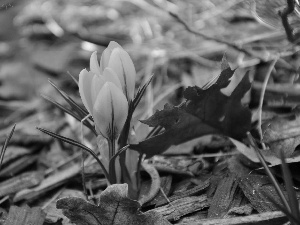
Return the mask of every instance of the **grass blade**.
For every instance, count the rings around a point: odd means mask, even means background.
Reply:
[[[98,157],[94,152],[94,151],[89,148],[86,146],[74,140],[60,135],[48,130],[41,128],[37,127],[37,129],[46,134],[62,141],[67,143],[78,147],[86,151],[92,155],[96,160],[101,167],[106,178],[108,179],[109,177],[107,172],[104,166]]]
[[[15,123],[8,137],[5,139],[4,144],[1,151],[0,156],[0,169],[1,171],[2,164],[6,150],[9,143],[11,139],[11,138],[13,135],[16,125]]]
[[[76,114],[72,111],[60,104],[51,98],[43,94],[40,95],[46,100],[50,102],[55,105],[55,106],[59,108],[66,113],[72,116],[80,122],[81,122],[83,118],[82,118],[78,115]],[[97,135],[97,133],[93,126],[86,120],[84,120],[83,123],[85,125],[96,135]]]
[[[78,86],[79,82],[78,81],[69,71],[67,72],[68,74]]]
[[[152,75],[148,80],[142,87],[138,89],[136,96],[133,101],[133,112],[139,103],[146,90],[148,86],[151,82],[153,79],[154,75]]]
[[[281,164],[283,175],[284,180],[288,196],[289,204],[290,204],[291,214],[299,221],[300,221],[299,204],[297,198],[296,192],[295,192],[291,174],[286,162],[285,159],[283,151],[281,151],[281,158],[282,164]]]
[[[85,108],[79,106],[76,102],[63,91],[60,89],[49,79],[49,82],[60,94],[68,103],[72,108],[74,110],[83,118],[84,118],[89,114],[86,109],[83,109]]]
[[[248,139],[253,148],[256,150],[257,155],[265,170],[267,174],[275,188],[276,191],[281,200],[282,204],[286,207],[287,211],[291,212],[290,211],[290,208],[288,203],[285,197],[283,192],[280,187],[277,181],[270,170],[264,158],[254,140],[252,136],[248,131],[247,133]]]
[[[294,222],[291,224],[297,223],[294,225],[300,224],[300,220],[299,220],[290,212],[284,207],[276,202],[271,196],[267,195],[266,196],[268,199],[270,201],[281,211],[288,217],[289,221]]]

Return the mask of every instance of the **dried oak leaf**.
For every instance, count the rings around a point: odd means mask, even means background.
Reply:
[[[74,223],[78,225],[138,225],[142,224],[147,225],[170,225],[170,223],[165,219],[157,212],[148,212],[144,213],[140,211],[140,206],[139,202],[131,199],[127,197],[128,192],[128,188],[127,184],[116,184],[108,187],[100,194],[99,205],[94,205],[81,198],[71,197],[59,199],[57,203],[56,207],[63,210],[63,214],[67,217]]]
[[[276,157],[280,158],[280,154],[281,150],[287,158],[291,157],[294,152],[295,148],[300,144],[300,118],[299,109],[291,115],[284,117],[276,117],[263,123],[262,127],[263,135],[263,142],[269,146],[270,150]]]
[[[250,130],[251,120],[251,113],[249,109],[241,104],[241,100],[245,94],[251,87],[248,74],[245,75],[241,81],[228,97],[220,91],[229,85],[230,79],[234,74],[225,58],[223,58],[222,65],[222,71],[216,82],[207,89],[203,89],[196,86],[187,88],[184,93],[185,102],[178,106],[165,105],[163,110],[157,112],[152,116],[142,122],[152,127],[161,126],[165,129],[162,133],[147,139],[137,144],[132,144],[130,148],[146,154],[149,157],[163,152],[173,145],[177,145],[195,138],[209,134],[223,134],[236,139],[241,139],[245,137],[246,132]]]

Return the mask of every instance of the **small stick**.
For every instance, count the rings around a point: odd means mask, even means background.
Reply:
[[[272,62],[270,65],[265,78],[264,81],[262,88],[259,102],[258,113],[258,130],[260,138],[261,143],[263,138],[263,137],[261,125],[262,125],[262,110],[264,97],[267,85],[268,82],[272,71],[278,59],[278,55]],[[262,145],[264,150],[266,148],[263,142]]]
[[[174,12],[168,12],[170,15],[185,27],[185,29],[191,33],[206,39],[209,40],[224,44],[248,55],[249,56],[257,58],[264,62],[268,61],[268,60],[252,52],[240,47],[233,43],[216,38],[208,36],[198,31],[191,27],[181,18],[178,15],[173,13]]]
[[[293,29],[289,23],[288,18],[289,14],[293,13],[295,5],[295,0],[286,0],[287,4],[287,5],[284,9],[284,10],[279,12],[279,14],[281,18],[282,24],[285,30],[287,37],[288,40],[293,43],[295,40],[294,34],[293,33]]]
[[[178,211],[177,209],[172,203],[166,195],[163,189],[160,187],[160,192],[161,192],[163,196],[171,207],[175,210]],[[178,216],[176,217],[174,217],[173,220],[176,221],[180,219],[180,217]]]

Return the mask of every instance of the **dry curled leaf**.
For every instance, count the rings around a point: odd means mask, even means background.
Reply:
[[[78,225],[138,225],[142,224],[147,225],[167,225],[171,224],[158,213],[153,211],[151,212],[142,213],[140,210],[140,205],[138,202],[127,197],[128,193],[128,188],[127,184],[116,184],[108,187],[100,194],[99,205],[92,204],[81,198],[71,197],[59,199],[57,202],[57,208],[63,210],[63,214],[69,218],[72,222]]]
[[[222,67],[222,71],[216,82],[211,85],[207,88],[200,88],[196,86],[187,88],[184,93],[185,102],[178,106],[165,105],[163,110],[157,112],[148,119],[142,122],[152,127],[160,126],[165,129],[162,133],[147,139],[136,145],[131,145],[130,148],[146,154],[149,157],[163,152],[173,145],[177,145],[195,138],[209,134],[223,134],[237,139],[241,139],[245,137],[246,132],[250,130],[251,118],[251,113],[249,109],[241,104],[241,100],[245,94],[251,87],[248,74],[245,75],[241,81],[228,97],[220,91],[230,84],[230,79],[235,72],[229,66],[228,62],[223,57]]]

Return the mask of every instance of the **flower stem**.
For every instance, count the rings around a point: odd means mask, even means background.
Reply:
[[[111,184],[115,184],[116,182],[116,176],[115,165],[115,161],[112,161],[110,160],[109,165],[109,180]],[[111,138],[112,139],[107,139],[108,143],[109,151],[109,159],[110,159],[115,155],[115,139]]]
[[[82,154],[81,155],[81,171],[82,179],[83,191],[85,195],[87,201],[88,199],[88,197],[87,192],[85,179],[84,168],[84,150],[81,150]]]

